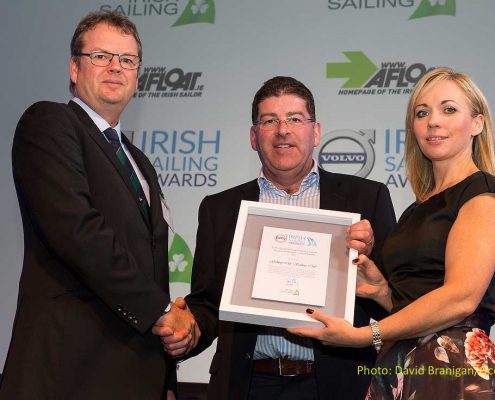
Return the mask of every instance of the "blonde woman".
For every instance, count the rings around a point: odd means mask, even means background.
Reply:
[[[334,346],[363,347],[373,343],[379,352],[376,369],[355,372],[374,374],[367,399],[421,400],[494,399],[495,347],[488,335],[495,318],[495,187],[492,119],[486,99],[473,81],[466,75],[445,67],[431,70],[420,79],[409,100],[406,118],[406,166],[409,180],[417,199],[404,213],[383,247],[383,265],[379,268],[363,254],[355,262],[358,267],[357,295],[375,300],[391,313],[389,317],[371,323],[369,327],[355,328],[344,320],[327,316],[316,310],[308,309],[308,313],[326,326],[320,329],[291,329],[292,333],[319,339],[325,344]]]

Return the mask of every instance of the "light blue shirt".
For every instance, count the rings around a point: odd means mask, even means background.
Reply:
[[[253,357],[254,359],[277,358],[286,358],[296,360],[314,360],[314,354],[311,339],[289,334],[286,329],[273,327],[262,327],[262,334],[257,335],[257,341]],[[289,194],[283,190],[279,189],[265,177],[262,169],[258,180],[258,184],[260,188],[260,192],[259,201],[269,203],[316,208],[320,208],[320,199],[319,176],[317,163],[313,160],[313,167],[309,174],[304,178],[298,192],[293,194]]]

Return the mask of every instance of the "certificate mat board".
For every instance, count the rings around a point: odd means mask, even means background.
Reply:
[[[310,318],[305,311],[309,305],[263,299],[252,298],[252,293],[262,235],[265,226],[309,232],[332,234],[332,244],[330,253],[325,304],[321,306],[309,306],[332,316],[344,318],[352,324],[354,316],[356,277],[357,269],[352,260],[357,257],[357,250],[346,248],[346,232],[349,225],[359,221],[361,214],[247,201],[242,201],[239,213],[220,305],[219,316],[221,320],[286,328],[291,327],[320,327],[321,323]]]

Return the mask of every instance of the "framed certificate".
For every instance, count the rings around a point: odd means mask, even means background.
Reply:
[[[344,318],[352,324],[354,315],[356,277],[357,269],[351,260],[357,257],[357,251],[346,247],[346,232],[349,225],[359,221],[360,214],[247,201],[242,201],[239,213],[222,295],[219,314],[221,320],[280,327],[319,327],[321,323],[312,319],[306,315],[305,310],[309,307],[333,316]]]

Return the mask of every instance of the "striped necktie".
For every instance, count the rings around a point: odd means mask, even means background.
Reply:
[[[116,130],[111,128],[107,128],[103,133],[110,143],[115,150],[115,153],[119,161],[123,167],[126,173],[130,180],[132,186],[138,196],[141,206],[146,217],[149,219],[149,206],[147,201],[143,190],[138,177],[133,169],[132,165],[123,149]]]

